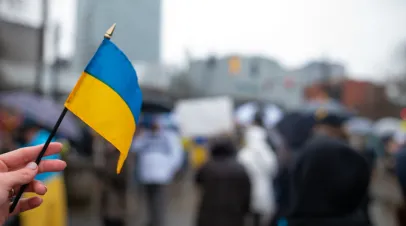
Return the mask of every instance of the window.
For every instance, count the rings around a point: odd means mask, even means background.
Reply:
[[[229,72],[230,74],[234,75],[240,73],[241,69],[241,61],[239,57],[233,56],[235,57],[231,57],[228,62]]]
[[[211,56],[212,57],[209,57],[206,63],[207,68],[210,69],[214,69],[216,67],[217,59],[215,57]]]
[[[250,76],[253,77],[258,77],[260,73],[260,69],[259,62],[257,59],[253,59],[255,60],[252,60],[250,67]]]

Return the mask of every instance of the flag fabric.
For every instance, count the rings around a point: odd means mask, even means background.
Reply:
[[[117,166],[117,173],[120,172],[126,158],[132,142],[141,109],[142,101],[142,93],[138,83],[137,74],[131,63],[122,51],[112,42],[109,39],[105,38],[95,54],[88,64],[65,103],[65,107],[78,117],[119,150],[120,154]]]

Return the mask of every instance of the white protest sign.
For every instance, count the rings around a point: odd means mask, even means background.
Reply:
[[[224,133],[233,132],[234,128],[233,115],[233,102],[231,98],[227,97],[215,97],[211,98],[204,98],[184,100],[178,102],[175,107],[174,115],[178,123],[182,135],[186,137],[203,136],[212,136]]]

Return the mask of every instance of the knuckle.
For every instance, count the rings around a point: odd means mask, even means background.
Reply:
[[[32,180],[34,175],[32,171],[30,170],[23,170],[21,173],[21,179],[25,180],[23,181],[28,181]]]

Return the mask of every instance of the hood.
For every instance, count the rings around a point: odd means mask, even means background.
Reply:
[[[350,215],[356,212],[367,193],[370,176],[370,172],[367,161],[357,152],[345,143],[338,139],[327,137],[317,137],[308,142],[300,152],[294,166],[292,174],[293,178],[291,187],[292,195],[292,206],[290,218],[337,218]]]
[[[236,147],[231,138],[225,137],[214,138],[210,143],[210,149],[211,155],[213,158],[224,157],[230,157],[235,156],[236,152]]]
[[[302,148],[302,147],[312,135],[312,129],[315,123],[314,117],[296,112],[292,112],[284,117],[281,122],[277,124],[276,129],[281,135],[284,139],[288,148],[295,150]]]

